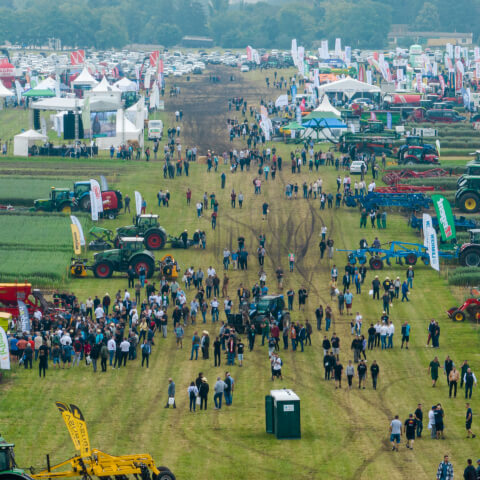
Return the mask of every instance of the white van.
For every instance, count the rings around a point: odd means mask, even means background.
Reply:
[[[150,120],[148,123],[148,140],[153,140],[157,139],[160,140],[162,139],[163,131],[163,121],[161,120]]]

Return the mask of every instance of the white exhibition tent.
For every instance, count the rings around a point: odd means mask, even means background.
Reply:
[[[129,141],[127,140],[137,141],[141,146],[143,143],[143,128],[138,128],[126,117],[125,113],[122,109],[118,109],[116,117],[116,137],[99,137],[95,139],[99,149],[109,149],[111,145],[117,147]]]
[[[13,93],[3,85],[2,81],[0,79],[0,98],[3,98],[15,96],[15,94]]]
[[[32,103],[31,108],[40,110],[67,111],[75,111],[83,108],[84,103],[84,99],[52,97],[40,100]],[[102,96],[100,97],[95,97],[90,100],[90,112],[109,111],[113,111],[118,109],[121,105],[120,98],[106,98]]]
[[[93,87],[97,85],[98,83],[94,78],[88,71],[85,67],[80,74],[78,76],[72,83],[73,86],[76,87],[86,86]]]
[[[320,103],[318,107],[314,109],[314,112],[320,112],[324,113],[325,112],[332,113],[339,118],[341,117],[341,112],[333,106],[331,104],[329,99],[327,95],[323,95],[322,101]]]
[[[121,92],[120,88],[119,88],[115,85],[110,85],[108,81],[105,76],[104,76],[99,84],[94,87],[91,91],[97,93]]]
[[[50,77],[47,77],[35,86],[35,90],[45,90],[49,89],[50,90],[55,91],[57,84],[56,80]]]
[[[31,146],[35,144],[35,142],[40,141],[46,142],[47,137],[40,133],[34,130],[29,130],[15,136],[14,137],[14,155],[28,157],[28,151]]]
[[[122,92],[133,91],[137,91],[138,88],[136,83],[132,81],[125,77],[115,83],[114,86],[118,87]]]
[[[341,93],[346,95],[350,100],[353,96],[358,93],[381,93],[381,89],[375,85],[371,85],[367,83],[359,81],[350,77],[345,78],[329,83],[323,84],[318,87],[318,93]]]

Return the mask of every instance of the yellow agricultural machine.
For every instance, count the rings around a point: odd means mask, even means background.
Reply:
[[[166,467],[157,467],[149,454],[138,454],[115,456],[105,453],[97,449],[91,449],[85,420],[81,411],[77,406],[60,402],[56,402],[69,432],[77,454],[69,459],[55,465],[50,465],[50,460],[47,454],[47,469],[37,472],[32,467],[29,474],[16,466],[14,452],[14,444],[9,444],[0,436],[0,480],[27,480],[32,479],[36,480],[75,477],[80,477],[84,480],[92,480],[94,476],[104,480],[128,480],[128,476],[132,475],[136,480],[175,480],[174,474]]]

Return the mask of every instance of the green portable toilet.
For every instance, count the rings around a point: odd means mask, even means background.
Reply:
[[[266,432],[269,433],[274,433],[274,411],[273,398],[270,394],[265,397],[265,410],[266,428]]]
[[[279,439],[292,439],[301,438],[300,415],[300,398],[291,389],[284,389],[280,390],[273,390],[269,393],[273,400],[273,430],[278,440]]]

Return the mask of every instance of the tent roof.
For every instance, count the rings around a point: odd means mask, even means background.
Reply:
[[[99,93],[115,92],[119,92],[121,91],[118,87],[114,85],[110,85],[105,76],[104,76],[99,84],[92,89],[92,92]]]
[[[319,128],[323,127],[330,128],[347,128],[347,125],[340,120],[336,118],[314,118],[302,123],[302,126],[306,128]]]
[[[124,115],[124,114],[121,109],[117,111],[116,122],[116,130],[117,134],[120,133],[140,133],[141,130],[136,128],[136,127],[129,119],[124,116],[123,121],[122,120],[122,115]]]
[[[327,112],[335,114],[338,118],[339,117],[341,116],[341,112],[331,105],[330,101],[327,95],[324,95],[320,104],[314,111],[315,112],[320,112],[325,113]]]
[[[20,138],[24,138],[32,140],[45,140],[47,137],[40,133],[34,130],[29,130],[17,135],[15,135],[15,138],[20,137]]]
[[[38,89],[34,88],[36,89],[31,89],[21,95],[25,96],[23,97],[53,97],[55,96],[55,92],[49,89]]]
[[[137,87],[136,83],[132,81],[125,77],[115,83],[114,85],[122,91],[136,91]]]
[[[72,85],[97,85],[98,83],[88,71],[85,67],[82,71],[72,83],[74,84]]]
[[[48,89],[55,90],[56,86],[56,80],[50,77],[47,77],[35,86],[35,89],[39,90],[43,90]]]
[[[4,86],[1,80],[0,81],[0,98],[9,97],[14,95],[11,91]]]
[[[323,118],[340,118],[340,115],[337,115],[333,112],[322,111],[318,111],[314,110],[307,115],[303,117],[303,121],[304,120]]]
[[[297,122],[295,121],[293,121],[285,125],[281,128],[288,130],[302,130],[306,127],[304,127]]]
[[[356,93],[360,92],[365,93],[379,93],[382,91],[379,87],[362,82],[359,81],[350,77],[346,77],[346,78],[333,82],[322,85],[318,88],[319,92],[325,93],[326,92],[343,92],[350,98]]]
[[[83,104],[83,100],[77,100],[73,98],[60,98],[57,97],[53,98],[49,98],[37,101],[32,104],[31,108],[35,109],[44,110],[53,110],[57,111],[68,110],[73,110],[77,107],[79,107]]]

